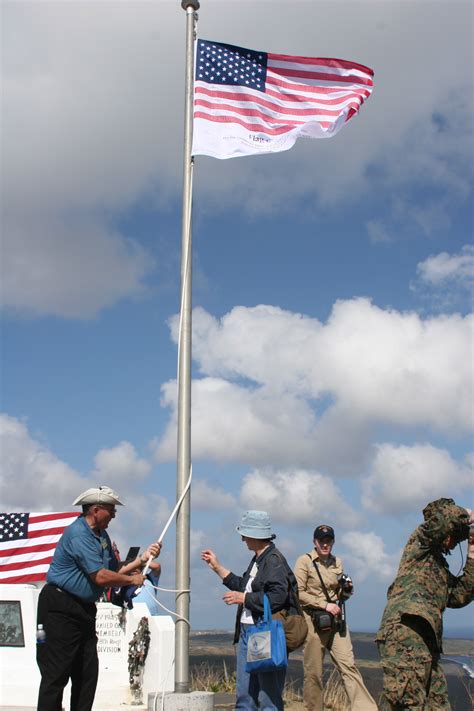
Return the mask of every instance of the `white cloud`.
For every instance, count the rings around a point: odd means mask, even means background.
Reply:
[[[6,511],[32,511],[73,510],[72,501],[83,491],[90,487],[105,484],[116,488],[125,506],[121,507],[109,530],[111,537],[117,541],[121,554],[125,555],[130,545],[139,545],[145,547],[158,538],[169,515],[170,511],[167,501],[159,495],[143,493],[137,485],[137,480],[143,480],[149,470],[149,465],[137,457],[133,446],[124,441],[116,447],[98,452],[95,459],[97,470],[83,476],[57,457],[45,443],[31,435],[26,423],[6,414],[0,414],[0,445],[2,469],[1,510]],[[143,530],[147,537],[143,541]]]
[[[449,282],[453,282],[471,291],[474,284],[474,246],[470,245],[465,245],[460,252],[453,254],[449,254],[446,252],[431,256],[417,265],[417,272],[421,281],[433,286],[442,286]]]
[[[291,395],[273,395],[262,390],[247,389],[221,379],[205,378],[192,382],[192,449],[194,458],[212,458],[220,461],[231,460],[266,463],[278,459],[290,462],[296,449],[300,449],[300,457],[308,459],[312,451],[311,441],[304,436],[309,433],[314,418],[307,404]],[[172,459],[175,455],[176,445],[176,385],[173,380],[162,387],[162,405],[172,408],[173,414],[164,436],[156,447],[157,461]],[[296,438],[290,448],[288,439],[292,437]]]
[[[113,305],[121,299],[142,297],[146,292],[145,278],[149,275],[153,267],[153,258],[135,241],[127,239],[96,218],[84,224],[79,217],[72,223],[63,216],[53,216],[36,215],[32,218],[18,217],[14,219],[5,218],[3,228],[2,305],[17,312],[37,315],[52,314],[64,317],[87,318],[95,316],[99,310]]]
[[[84,317],[140,291],[147,271],[133,244],[111,227],[127,209],[144,199],[164,208],[179,193],[181,185],[181,126],[183,86],[184,14],[176,2],[145,3],[117,2],[44,2],[3,3],[4,45],[2,69],[3,130],[2,184],[4,205],[8,205],[5,258],[9,274],[4,292],[5,304],[37,314]],[[250,214],[281,211],[300,200],[317,209],[357,199],[377,191],[400,194],[387,211],[389,225],[374,219],[368,223],[373,240],[397,234],[406,214],[426,234],[449,220],[457,199],[469,199],[470,157],[467,150],[472,114],[470,84],[471,36],[469,3],[438,3],[344,3],[344,22],[353,32],[340,32],[340,3],[320,3],[308,9],[308,2],[261,2],[252,4],[252,27],[240,7],[209,1],[199,20],[200,35],[273,51],[307,55],[344,56],[375,68],[375,91],[359,117],[332,141],[301,141],[287,154],[234,161],[230,171],[227,162],[198,160],[199,180],[195,182],[197,203],[204,210],[215,211],[237,206]],[[421,179],[445,195],[436,202],[409,199]],[[316,52],[311,12],[317,14],[319,36]],[[93,271],[81,294],[80,285],[88,264]],[[58,257],[71,249],[75,253],[71,262]],[[418,27],[424,27],[422,55]],[[268,23],[270,11],[278,21]]]
[[[82,2],[6,3],[2,8],[5,43],[2,56],[2,188],[4,205],[8,207],[4,215],[4,305],[36,315],[53,314],[68,317],[89,317],[122,299],[142,294],[145,278],[153,264],[149,253],[112,226],[127,208],[155,191],[158,171],[163,170],[160,201],[179,188],[180,164],[174,159],[179,143],[179,130],[174,118],[181,109],[180,93],[164,62],[152,59],[159,52],[171,52],[171,63],[178,73],[182,58],[174,57],[172,36],[169,31],[175,16],[170,6],[158,10],[148,3],[99,3],[91,7]],[[168,32],[162,33],[163,12],[169,15]],[[162,96],[166,96],[166,111],[162,110]],[[164,144],[174,149],[167,151],[160,150]]]
[[[4,134],[9,140],[4,142],[3,162],[7,203],[15,210],[25,209],[37,211],[94,209],[121,209],[134,202],[139,195],[150,190],[159,165],[170,181],[180,176],[180,166],[171,157],[178,146],[180,132],[174,117],[180,112],[181,91],[166,65],[158,59],[169,54],[177,75],[182,67],[181,53],[175,45],[172,29],[178,33],[182,16],[162,2],[159,9],[147,3],[107,2],[91,6],[84,2],[45,2],[8,3],[3,9],[5,37],[3,70]],[[163,95],[168,109],[163,112]],[[168,151],[159,150],[167,144]]]
[[[47,445],[37,439],[32,438],[25,423],[5,414],[0,414],[0,447],[2,463],[2,510],[11,511],[32,511],[71,510],[72,502],[81,491],[87,488],[87,484],[81,476],[53,453]]]
[[[466,491],[472,484],[472,469],[468,464],[455,461],[446,450],[437,448],[429,444],[419,444],[412,446],[395,446],[391,444],[382,444],[377,446],[370,475],[362,481],[362,502],[367,509],[381,513],[396,516],[401,513],[419,510],[429,501],[442,496],[459,494]]]
[[[190,539],[190,558],[192,562],[191,564],[194,564],[200,561],[200,552],[204,549],[206,538],[208,534],[200,530],[192,529]]]
[[[472,430],[472,361],[466,354],[472,353],[472,316],[446,315],[423,319],[417,314],[381,309],[365,298],[336,302],[326,323],[274,307],[260,305],[253,308],[237,307],[218,320],[200,308],[195,310],[193,324],[194,357],[205,377],[193,382],[194,456],[238,460],[250,463],[328,467],[347,474],[358,473],[364,464],[371,427],[384,424],[406,428],[426,427],[449,436],[459,436]],[[158,450],[160,457],[170,458],[174,451],[175,424],[172,420]],[[164,385],[162,404],[176,413],[175,384]],[[172,331],[175,341],[177,324],[173,319]],[[344,447],[340,447],[341,431],[344,435]]]
[[[123,441],[114,447],[100,450],[94,457],[94,463],[96,468],[92,475],[97,481],[102,480],[112,483],[118,486],[122,484],[126,486],[133,482],[139,481],[145,479],[151,470],[151,466],[149,462],[138,457],[137,453],[133,445],[127,441]]]
[[[192,501],[193,509],[205,511],[220,511],[228,509],[234,509],[236,506],[236,501],[233,495],[227,492],[219,486],[210,483],[202,479],[194,479],[192,485]]]
[[[335,522],[345,522],[345,525],[356,525],[359,521],[359,516],[350,505],[345,502],[341,492],[331,479],[317,472],[296,469],[278,470],[268,468],[254,470],[245,475],[240,492],[240,499],[245,508],[266,510],[270,515],[273,522],[307,524],[314,527],[314,522],[322,516]]]
[[[119,512],[111,525],[109,532],[110,536],[117,541],[121,553],[127,552],[129,546],[141,546],[143,550],[150,544],[158,539],[162,532],[171,512],[170,506],[165,498],[157,494],[145,493],[131,481],[128,485],[122,484],[119,493],[125,505]],[[163,551],[159,558],[161,563],[170,556],[174,557],[174,546],[172,536],[168,532],[163,541]]]
[[[472,308],[472,300],[474,285],[474,246],[465,244],[457,253],[442,252],[435,255],[431,255],[417,265],[417,277],[410,282],[410,289],[416,296],[429,303],[430,312],[438,311],[451,312],[457,310],[465,311]]]
[[[343,557],[350,560],[350,569],[346,570],[356,582],[368,579],[385,581],[393,578],[397,570],[400,554],[386,554],[384,540],[374,533],[351,530],[341,535],[340,539],[347,553]],[[355,585],[355,593],[357,593],[357,585]]]

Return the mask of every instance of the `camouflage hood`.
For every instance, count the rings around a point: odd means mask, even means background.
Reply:
[[[456,505],[453,499],[449,498],[442,498],[428,504],[423,510],[423,514],[425,521],[430,523],[430,527],[432,531],[436,531],[435,538],[437,542],[440,546],[448,535],[453,535],[457,543],[467,539],[469,535],[469,515],[466,509]]]

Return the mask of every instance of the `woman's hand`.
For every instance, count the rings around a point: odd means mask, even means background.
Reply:
[[[341,614],[341,610],[339,606],[337,604],[333,603],[328,603],[325,610],[334,616],[340,615]]]
[[[212,550],[208,549],[201,552],[201,559],[208,564],[210,568],[215,572],[219,566],[219,562],[216,555]]]
[[[245,598],[245,594],[246,593],[242,592],[231,591],[224,594],[223,598],[224,602],[228,605],[237,604],[244,604]]]
[[[221,577],[222,581],[231,572],[220,564],[214,552],[210,548],[202,551],[201,555],[201,559],[208,564],[209,567]]]

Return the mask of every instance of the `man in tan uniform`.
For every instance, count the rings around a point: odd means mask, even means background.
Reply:
[[[314,549],[298,558],[294,571],[298,584],[299,596],[308,626],[308,635],[304,650],[304,706],[309,711],[323,711],[323,659],[327,648],[332,660],[339,671],[353,711],[377,711],[377,706],[364,684],[360,673],[356,667],[349,630],[341,628],[341,608],[339,604],[341,588],[339,578],[343,572],[342,561],[331,554],[335,539],[333,527],[322,525],[316,528],[313,535]],[[323,631],[317,628],[314,619],[316,610],[329,612],[332,628]]]

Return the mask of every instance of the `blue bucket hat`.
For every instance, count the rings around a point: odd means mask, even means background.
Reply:
[[[266,511],[253,510],[245,512],[242,517],[240,525],[235,528],[240,535],[250,538],[259,539],[273,539],[277,536],[271,531],[271,524],[269,516]]]

